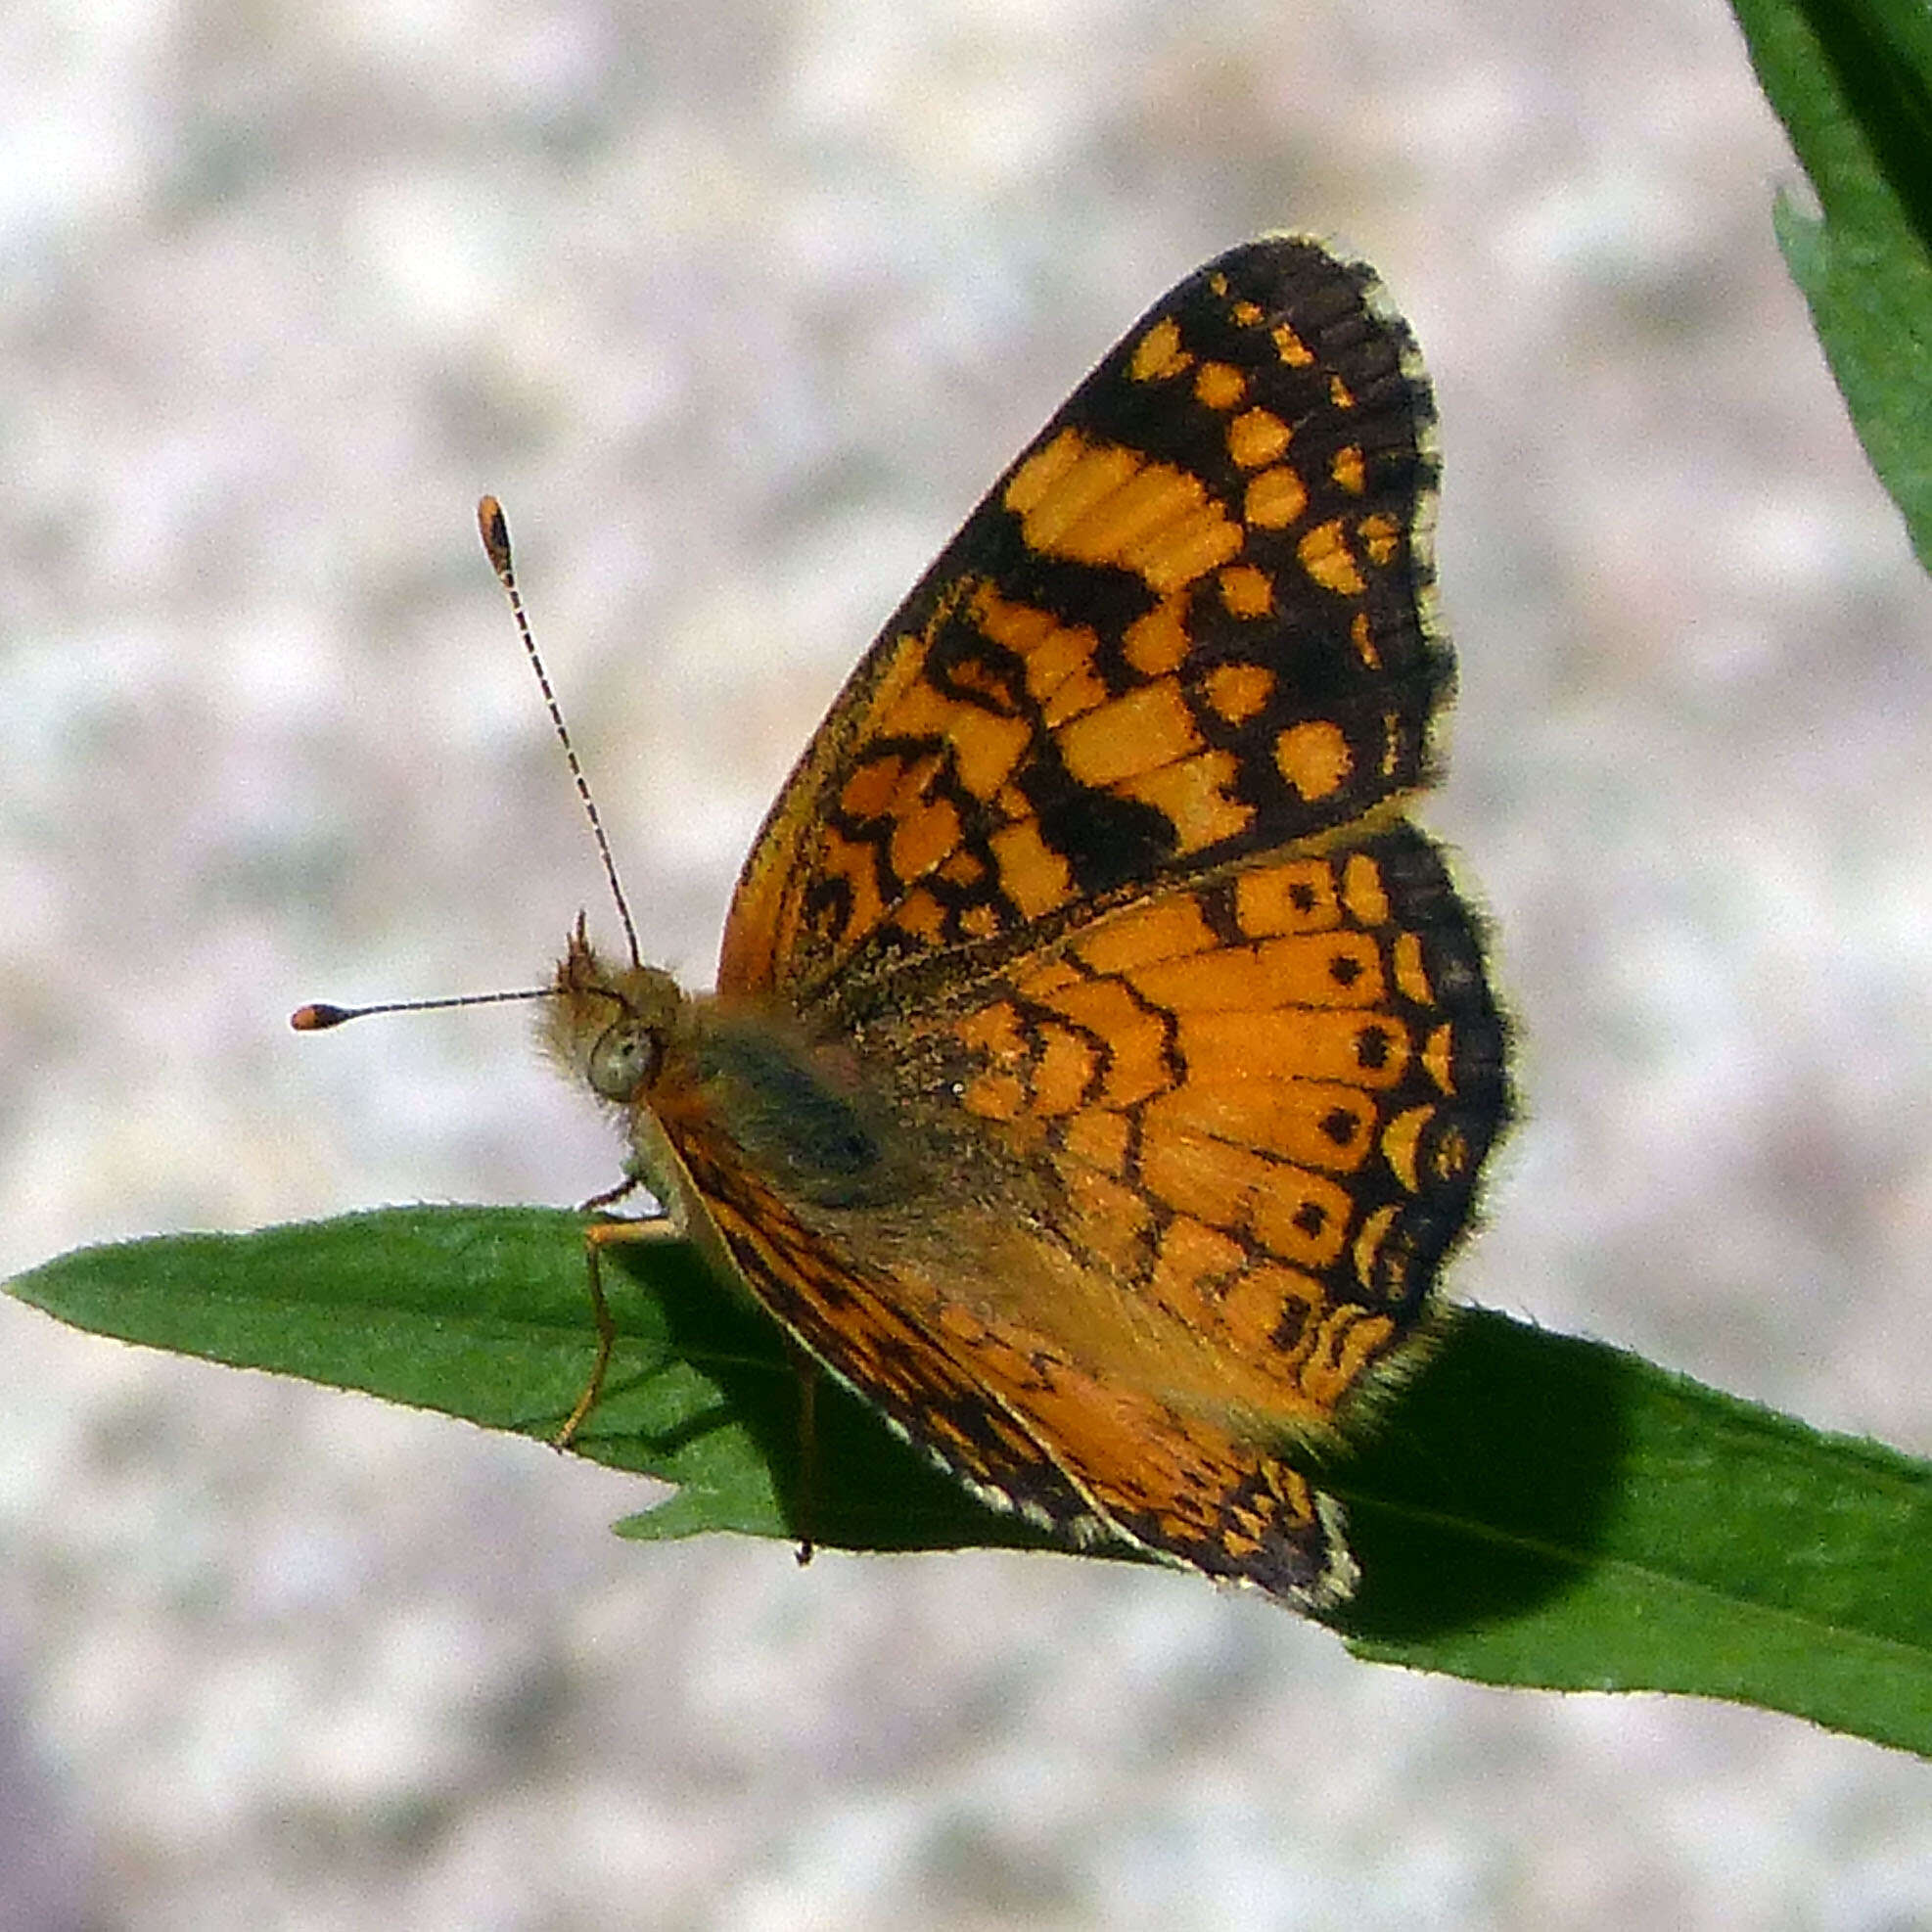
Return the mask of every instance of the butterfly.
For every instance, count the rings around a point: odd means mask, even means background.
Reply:
[[[1081,1546],[1120,1542],[1315,1611],[1343,1601],[1357,1581],[1340,1508],[1306,1473],[1425,1330],[1433,1279],[1469,1221],[1479,1171],[1509,1111],[1504,1037],[1474,920],[1406,805],[1430,775],[1430,729],[1452,675],[1432,613],[1433,400],[1411,339],[1366,268],[1287,236],[1236,247],[1183,281],[1130,329],[987,495],[866,652],[771,808],[736,885],[713,994],[572,935],[544,1010],[547,1046],[621,1120],[627,1176],[663,1204],[662,1223],[745,1286],[802,1351],[979,1495]],[[599,1367],[572,1428],[593,1404],[615,1332],[598,1289]],[[598,1250],[639,1223],[591,1224],[593,1287]]]

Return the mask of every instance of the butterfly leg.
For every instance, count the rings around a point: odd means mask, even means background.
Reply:
[[[795,1371],[798,1400],[799,1491],[796,1504],[797,1561],[801,1568],[810,1563],[815,1551],[815,1524],[818,1476],[816,1403],[820,1370],[814,1359],[787,1335],[786,1346]]]
[[[591,1372],[583,1390],[562,1428],[552,1439],[552,1446],[560,1450],[570,1448],[576,1434],[597,1403],[612,1359],[618,1333],[602,1285],[599,1257],[601,1249],[614,1243],[684,1241],[686,1232],[667,1217],[644,1219],[618,1219],[593,1222],[584,1229],[586,1267],[593,1317],[597,1334],[597,1349]],[[632,1181],[585,1205],[593,1208],[620,1197],[639,1183]]]
[[[659,1206],[651,1218],[592,1221],[584,1230],[588,1282],[599,1343],[590,1380],[552,1445],[567,1449],[597,1403],[614,1351],[617,1333],[602,1287],[599,1258],[602,1247],[619,1242],[665,1241],[691,1246],[716,1279],[729,1283],[741,1281],[723,1239],[676,1151],[648,1108],[638,1107],[630,1123],[633,1145],[621,1181],[582,1204],[582,1211],[592,1213],[612,1206],[639,1189],[647,1190]]]

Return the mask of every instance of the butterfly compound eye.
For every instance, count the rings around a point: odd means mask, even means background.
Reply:
[[[626,1017],[610,1027],[592,1046],[586,1074],[593,1090],[605,1100],[625,1102],[656,1074],[661,1055],[661,1040],[655,1032]]]

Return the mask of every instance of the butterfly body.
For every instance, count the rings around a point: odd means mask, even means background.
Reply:
[[[1405,818],[1450,667],[1429,615],[1430,398],[1411,345],[1365,274],[1303,240],[1238,249],[1191,277],[1138,323],[988,496],[868,653],[775,805],[739,881],[713,995],[686,995],[653,969],[610,966],[577,934],[558,971],[551,1045],[627,1123],[634,1173],[802,1347],[973,1488],[1080,1542],[1116,1538],[1311,1609],[1333,1605],[1355,1583],[1338,1511],[1298,1469],[1417,1343],[1435,1272],[1468,1220],[1479,1167],[1507,1111],[1502,1035],[1474,929],[1437,851]]]

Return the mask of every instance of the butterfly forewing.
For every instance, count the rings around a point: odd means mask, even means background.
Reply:
[[[1377,310],[1369,271],[1336,261],[1309,240],[1276,239],[1234,250],[1189,278],[1138,322],[992,489],[880,635],[784,789],[746,864],[727,925],[718,984],[855,1007],[898,971],[936,952],[984,947],[1113,896],[1173,881],[1348,823],[1421,780],[1430,717],[1449,679],[1449,656],[1424,623],[1433,409],[1406,328]]]

